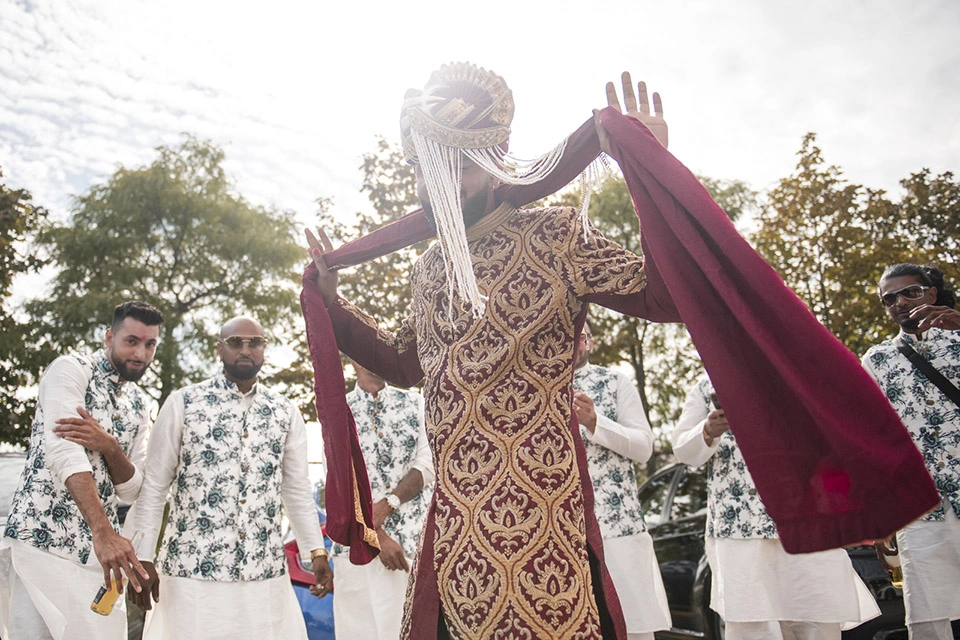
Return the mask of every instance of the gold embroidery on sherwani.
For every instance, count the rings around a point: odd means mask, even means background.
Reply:
[[[641,260],[595,234],[586,240],[574,209],[517,211],[505,206],[485,217],[468,231],[474,270],[482,293],[489,296],[484,316],[476,319],[458,297],[449,298],[442,257],[435,245],[418,261],[412,276],[415,293],[410,320],[425,381],[426,423],[437,474],[432,527],[423,533],[433,540],[433,558],[419,558],[417,562],[433,562],[440,602],[451,638],[600,638],[600,626],[588,560],[581,479],[570,432],[574,327],[588,293],[635,293],[646,283]],[[407,608],[403,637],[418,637]]]

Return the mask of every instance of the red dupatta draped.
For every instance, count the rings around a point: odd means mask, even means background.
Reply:
[[[625,313],[658,321],[685,322],[725,409],[760,495],[777,525],[783,546],[790,552],[813,552],[886,536],[938,505],[939,495],[912,440],[885,397],[849,351],[826,330],[764,260],[746,242],[690,171],[668,152],[642,124],[607,107],[600,118],[610,136],[612,154],[620,164],[640,220],[649,281],[645,292],[631,296],[590,297],[593,301]],[[359,472],[364,469],[351,416],[345,408],[343,378],[332,329],[308,267],[301,296],[315,372],[315,385],[328,462],[328,530],[334,539],[351,546],[351,556],[371,522],[369,488]],[[419,210],[325,256],[331,268],[358,264],[430,237],[433,233]],[[545,180],[530,186],[504,186],[497,190],[500,199],[520,207],[556,191],[576,176],[600,151],[592,119],[571,136],[560,166]],[[321,406],[331,401],[333,410]]]

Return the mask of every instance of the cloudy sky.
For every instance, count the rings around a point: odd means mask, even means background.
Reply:
[[[358,188],[360,155],[374,148],[377,134],[396,141],[399,104],[405,88],[422,85],[432,69],[447,61],[468,60],[499,72],[512,87],[518,105],[511,150],[523,157],[538,156],[583,122],[604,99],[603,84],[626,69],[662,93],[671,133],[671,150],[695,172],[719,178],[738,178],[762,190],[792,171],[803,134],[814,131],[829,163],[840,165],[851,182],[896,191],[898,180],[925,166],[936,172],[960,170],[960,3],[955,0],[695,0],[650,2],[646,0],[520,0],[461,3],[439,0],[405,2],[328,0],[260,2],[196,0],[0,0],[0,161],[7,186],[27,188],[58,217],[67,216],[71,197],[106,179],[119,165],[133,167],[150,163],[156,145],[176,144],[185,131],[222,145],[237,188],[248,200],[294,210],[307,221],[319,196],[331,197],[345,216],[366,204]]]

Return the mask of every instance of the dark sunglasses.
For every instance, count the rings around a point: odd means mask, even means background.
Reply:
[[[230,337],[220,340],[221,343],[226,345],[232,349],[238,350],[247,345],[253,350],[263,349],[267,342],[266,338],[257,336],[253,337],[230,336]]]
[[[894,292],[889,292],[880,296],[882,303],[885,307],[891,307],[896,304],[897,298],[902,296],[906,300],[916,300],[922,298],[925,293],[930,287],[924,286],[918,284],[909,286]]]

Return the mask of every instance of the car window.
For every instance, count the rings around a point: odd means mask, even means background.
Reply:
[[[21,455],[16,455],[4,454],[0,456],[0,518],[5,522],[10,509],[14,493],[18,485],[25,461],[25,456]]]
[[[660,524],[667,497],[675,475],[676,469],[671,469],[670,471],[655,475],[642,485],[639,494],[642,508],[646,522],[650,525]]]
[[[687,467],[684,475],[679,481],[671,507],[671,519],[674,520],[691,516],[705,511],[707,501],[706,476],[703,468],[695,469]]]

